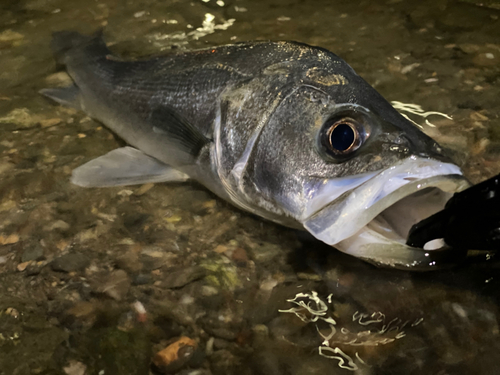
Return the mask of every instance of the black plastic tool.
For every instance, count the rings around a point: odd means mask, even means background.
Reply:
[[[408,236],[407,245],[420,248],[430,241],[437,239],[443,239],[446,245],[452,248],[467,250],[500,250],[500,174],[454,195],[446,204],[443,210],[412,226]]]

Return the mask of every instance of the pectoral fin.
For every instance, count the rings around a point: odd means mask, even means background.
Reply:
[[[73,85],[72,86],[60,88],[53,88],[43,89],[38,91],[43,95],[65,106],[77,109],[78,110],[82,110],[81,102],[80,97],[80,91],[77,86]]]
[[[128,146],[122,148],[116,149],[77,168],[72,172],[71,183],[84,187],[105,187],[129,185],[162,182],[180,182],[188,180],[189,176],[145,154],[139,150]]]
[[[165,143],[169,143],[169,146],[178,153],[175,158],[183,164],[190,164],[194,163],[201,150],[211,141],[201,133],[201,132],[178,113],[174,109],[167,106],[159,106],[150,113],[149,121],[155,134],[166,136]]]

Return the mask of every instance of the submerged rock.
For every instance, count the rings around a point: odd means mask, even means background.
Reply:
[[[55,259],[51,264],[52,270],[56,271],[67,272],[80,271],[86,268],[90,263],[90,261],[85,255],[77,253],[69,253]]]

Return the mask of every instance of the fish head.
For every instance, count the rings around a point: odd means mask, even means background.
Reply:
[[[400,114],[373,88],[344,63],[341,70],[321,72],[316,68],[310,69],[297,85],[285,95],[270,117],[259,138],[249,171],[252,182],[266,200],[278,206],[318,239],[342,251],[378,265],[408,269],[434,269],[456,255],[451,252],[413,248],[405,244],[411,226],[444,208],[445,203],[453,194],[470,186],[460,169],[447,158],[438,144]]]

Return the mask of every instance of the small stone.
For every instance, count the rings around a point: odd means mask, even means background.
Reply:
[[[44,251],[42,246],[39,244],[34,244],[36,245],[24,249],[21,259],[21,260],[24,264],[24,262],[34,261],[42,259],[44,255]]]
[[[67,223],[61,220],[57,220],[48,225],[43,228],[46,231],[50,231],[59,230],[63,232],[68,230],[69,228],[70,230],[70,225]]]
[[[48,119],[40,120],[40,124],[42,128],[47,128],[61,123],[62,121],[62,119],[58,118],[50,118],[52,119]]]
[[[269,335],[269,329],[266,325],[262,324],[258,324],[252,327],[253,334],[260,337],[268,337]]]
[[[117,194],[120,196],[125,197],[129,196],[133,194],[133,191],[128,189],[126,189],[119,191]]]
[[[297,274],[297,278],[300,280],[321,281],[322,279],[322,277],[320,275],[313,273],[299,272]]]
[[[32,261],[26,261],[28,262],[24,262],[17,265],[17,269],[19,272],[23,272],[31,262]]]
[[[46,83],[50,86],[65,87],[69,86],[73,84],[73,82],[69,75],[65,72],[60,72],[49,75],[45,79]]]
[[[219,293],[219,290],[213,286],[205,285],[201,287],[201,294],[204,296],[208,297],[216,295]]]
[[[15,165],[12,163],[5,161],[0,161],[0,175],[1,175],[13,169]]]
[[[63,368],[65,374],[70,375],[85,375],[86,373],[86,365],[81,362],[76,361],[74,360],[70,360],[68,365],[67,366]]]
[[[82,254],[76,253],[69,253],[57,258],[51,263],[51,267],[53,271],[69,272],[78,271],[85,269],[90,263],[88,258]]]
[[[0,123],[11,123],[15,125],[20,129],[33,127],[35,125],[40,122],[41,118],[37,115],[33,115],[27,108],[16,108],[0,119]]]
[[[17,234],[12,234],[7,236],[3,235],[0,235],[0,245],[5,245],[14,244],[18,242],[20,238],[19,237]]]
[[[197,347],[197,343],[191,338],[183,336],[153,356],[152,361],[158,370],[164,373],[174,373],[187,364],[187,363],[193,355]]]
[[[218,245],[213,251],[220,254],[226,252],[229,248],[226,246],[222,245]]]
[[[233,252],[232,251],[231,257],[234,262],[239,266],[244,266],[246,265],[248,261],[248,257],[246,251],[242,248],[237,247]]]
[[[500,52],[496,51],[495,53],[491,52],[485,52],[479,53],[474,57],[472,61],[476,66],[485,67],[494,67],[499,65],[500,63]]]
[[[135,273],[141,271],[143,267],[139,259],[139,255],[137,251],[133,248],[121,254],[117,257],[116,262],[117,267],[131,273]]]
[[[206,276],[206,271],[204,268],[197,266],[188,267],[181,270],[175,271],[169,274],[162,283],[162,286],[169,289],[174,288],[180,288],[194,281],[202,278]]]
[[[16,319],[19,318],[20,314],[19,313],[15,308],[10,307],[5,310],[5,314],[10,316]]]
[[[212,336],[220,338],[225,340],[232,341],[236,340],[237,336],[235,332],[230,330],[226,328],[218,328],[204,327],[205,331],[211,335]]]
[[[155,186],[154,185],[153,183],[148,183],[143,185],[133,194],[140,196],[144,194]]]
[[[223,349],[227,349],[231,344],[226,340],[218,338],[214,338],[213,345],[213,347],[217,350]]]
[[[152,278],[151,275],[145,274],[138,274],[132,281],[134,285],[144,285],[149,284],[152,282]]]
[[[0,33],[0,42],[9,42],[18,41],[24,39],[24,35],[14,31],[10,29],[8,29]]]
[[[110,274],[105,276],[103,279],[97,280],[95,290],[100,293],[103,293],[114,299],[118,301],[122,300],[128,292],[131,286],[131,282],[126,272],[122,270],[115,270]]]
[[[257,262],[269,262],[271,261],[282,253],[282,249],[278,245],[270,244],[264,244],[261,246],[256,246],[251,249],[251,258]]]
[[[202,205],[203,208],[208,209],[212,209],[216,207],[216,200],[211,200],[204,202]]]

